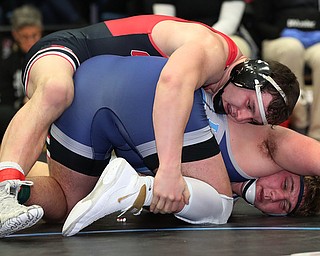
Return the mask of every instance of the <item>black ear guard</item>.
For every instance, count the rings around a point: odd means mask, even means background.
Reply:
[[[224,110],[221,97],[225,87],[231,82],[236,86],[247,89],[255,90],[258,98],[259,108],[263,123],[267,125],[267,122],[262,100],[261,89],[269,82],[279,93],[287,105],[287,98],[285,94],[278,84],[271,78],[271,71],[268,63],[264,61],[260,60],[247,60],[235,66],[232,70],[230,74],[230,79],[216,95],[214,98],[214,107],[216,112],[219,113],[225,114],[225,110]]]
[[[241,87],[248,89],[255,90],[256,86],[257,83],[263,86],[268,82],[268,81],[264,79],[264,77],[260,75],[263,74],[269,76],[271,73],[271,71],[268,64],[264,61],[260,60],[248,60],[246,61],[241,63],[235,66],[232,70],[230,74],[230,82],[233,82],[236,86]]]
[[[226,114],[226,112],[223,105],[222,99],[222,95],[224,91],[224,89],[229,82],[227,84],[223,86],[223,88],[219,90],[213,99],[213,101],[214,111],[218,114]]]

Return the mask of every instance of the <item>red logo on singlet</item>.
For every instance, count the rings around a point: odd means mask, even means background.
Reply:
[[[147,52],[139,50],[131,50],[131,56],[150,56]]]

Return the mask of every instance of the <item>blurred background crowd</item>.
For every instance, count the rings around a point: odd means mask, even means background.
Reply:
[[[296,75],[301,86],[301,95],[292,117],[284,125],[320,141],[320,13],[318,0],[196,0],[96,0],[84,0],[80,1],[72,0],[2,0],[0,4],[0,45],[1,49],[0,78],[0,141],[6,128],[14,113],[28,100],[24,96],[21,80],[21,67],[24,56],[34,43],[44,35],[58,30],[83,26],[106,20],[141,14],[164,14],[202,22],[230,36],[248,58],[261,58],[265,60],[276,60],[288,66]]]

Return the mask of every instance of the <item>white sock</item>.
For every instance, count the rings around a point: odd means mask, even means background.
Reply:
[[[154,177],[150,176],[142,176],[139,178],[144,180],[143,182],[146,186],[146,196],[144,204],[144,206],[150,206],[150,205],[152,201],[153,195],[153,189]]]
[[[188,186],[190,194],[189,204],[184,206],[184,208],[178,213],[174,215],[180,219],[189,223],[196,224],[203,224],[207,223],[212,224],[222,224],[226,223],[231,214],[233,206],[233,199],[224,195],[219,194],[213,187],[206,183],[202,181],[192,178],[188,177],[184,177]]]
[[[189,204],[184,206],[184,208],[179,212],[174,215],[180,219],[189,223],[196,224],[202,224],[206,223],[215,224],[222,224],[226,223],[231,214],[233,206],[233,199],[234,198],[219,194],[213,187],[206,183],[202,181],[192,178],[188,177],[184,177],[189,189],[190,195]],[[147,188],[145,201],[143,206],[150,206],[151,202],[152,202],[154,177],[148,176],[144,176],[142,177]]]

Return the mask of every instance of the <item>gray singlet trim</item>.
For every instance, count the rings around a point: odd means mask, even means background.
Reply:
[[[230,135],[228,122],[226,122],[226,135],[227,149],[230,160],[232,163],[232,164],[239,174],[243,177],[247,179],[254,179],[254,177],[252,177],[247,174],[241,169],[233,155],[232,148],[230,142]]]
[[[183,146],[187,146],[192,145],[206,141],[213,137],[213,135],[209,126],[207,126],[203,128],[195,131],[189,132],[184,134],[184,141]],[[156,153],[156,145],[155,140],[149,142],[138,145],[137,148],[143,157],[147,157],[148,156]]]
[[[92,148],[89,146],[87,146],[76,141],[65,134],[54,124],[52,124],[51,131],[51,135],[63,146],[75,153],[84,157],[91,159],[93,159],[93,155]]]

